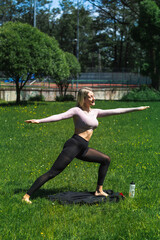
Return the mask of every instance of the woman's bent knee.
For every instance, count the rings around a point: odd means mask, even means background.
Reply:
[[[109,165],[111,161],[111,158],[110,157],[106,155],[105,158],[104,163],[105,165]]]

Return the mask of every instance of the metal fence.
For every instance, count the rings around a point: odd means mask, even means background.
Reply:
[[[95,87],[103,87],[101,86],[108,87],[137,87],[143,85],[149,85],[151,84],[151,80],[149,77],[140,75],[139,73],[125,72],[89,72],[87,73],[81,73],[77,80],[73,79],[71,82],[73,87],[76,85],[89,85]]]
[[[151,80],[149,77],[140,75],[139,73],[125,72],[121,71],[123,72],[93,72],[81,73],[77,79],[72,79],[70,82],[69,88],[72,89],[76,89],[80,87],[86,86],[96,88],[102,88],[102,87],[106,88],[115,87],[113,88],[119,87],[123,88],[128,87],[132,88],[133,87],[138,87],[142,85],[151,85]],[[28,88],[37,88],[35,87],[42,88],[46,88],[48,89],[53,88],[57,88],[57,86],[54,81],[54,79],[52,80],[47,78],[42,81],[40,81],[37,79],[32,80],[28,82],[27,83],[25,87]],[[0,81],[0,87],[15,87],[15,83],[9,79],[1,78]]]

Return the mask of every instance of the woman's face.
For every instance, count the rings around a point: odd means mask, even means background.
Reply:
[[[87,96],[84,100],[84,105],[88,107],[96,105],[95,104],[95,98],[93,92],[89,92]]]

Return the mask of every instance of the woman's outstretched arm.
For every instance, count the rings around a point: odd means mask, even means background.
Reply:
[[[34,124],[43,123],[54,122],[67,119],[73,117],[76,113],[76,107],[74,107],[63,113],[58,114],[47,117],[48,118],[36,119],[27,120],[24,122],[29,123],[36,123]]]
[[[113,109],[105,110],[99,109],[95,109],[97,112],[97,117],[102,117],[114,115],[123,114],[136,111],[141,111],[146,109],[150,107],[148,106],[140,106],[142,107],[128,108],[121,108]]]

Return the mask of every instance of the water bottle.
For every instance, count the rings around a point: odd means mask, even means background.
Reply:
[[[130,184],[129,193],[129,197],[134,198],[135,194],[135,183],[132,181]]]

